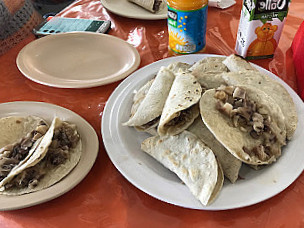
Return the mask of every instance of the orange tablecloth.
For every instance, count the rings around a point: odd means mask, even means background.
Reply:
[[[49,202],[28,208],[12,211],[0,212],[0,228],[43,227],[156,227],[274,227],[304,227],[304,178],[303,174],[290,186],[286,190],[274,197],[259,204],[244,208],[224,211],[203,211],[186,209],[168,204],[155,199],[139,190],[127,181],[116,169],[109,159],[104,148],[100,131],[101,118],[106,101],[119,82],[104,86],[86,89],[60,89],[44,86],[33,82],[27,79],[18,71],[15,62],[18,52],[28,43],[36,38],[32,35],[0,58],[0,102],[4,102],[24,100],[49,102],[65,107],[79,114],[93,126],[99,136],[100,146],[99,154],[95,164],[88,176],[74,189],[62,196]],[[136,47],[141,57],[141,67],[158,60],[169,56],[167,48],[168,43],[167,24],[166,20],[148,21],[124,18],[113,14],[104,9],[98,0],[79,0],[64,10],[60,15],[66,17],[105,19],[112,20],[112,28],[109,34],[122,38]],[[291,4],[287,19],[278,48],[273,59],[253,61],[257,64],[271,71],[280,77],[296,91],[297,87],[290,46],[295,33],[303,19],[304,5],[301,0],[293,0]],[[241,6],[241,0],[237,0],[237,4],[226,10],[208,8],[207,37],[206,53],[228,55],[234,52],[234,48]]]

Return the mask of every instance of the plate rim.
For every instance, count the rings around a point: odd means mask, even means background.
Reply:
[[[59,197],[63,195],[77,186],[88,174],[92,168],[97,158],[99,151],[99,142],[97,134],[93,127],[82,117],[78,114],[64,107],[50,103],[45,102],[33,101],[14,101],[10,102],[0,103],[0,109],[6,108],[10,110],[9,116],[18,116],[23,115],[24,111],[18,111],[18,107],[27,106],[32,108],[33,106],[46,108],[50,111],[61,112],[65,114],[67,118],[68,117],[77,119],[78,124],[75,123],[79,131],[85,130],[79,126],[85,126],[86,128],[85,132],[90,132],[90,142],[93,143],[88,145],[85,141],[87,141],[88,137],[87,135],[82,135],[83,152],[77,165],[72,169],[70,173],[61,180],[53,185],[45,189],[38,191],[22,195],[12,196],[4,195],[0,194],[0,201],[5,198],[9,201],[11,197],[11,204],[0,204],[0,211],[9,211],[26,208],[36,205],[44,203]],[[40,117],[44,119],[52,118],[56,116],[51,114],[46,117]],[[86,165],[82,168],[78,165],[84,163]],[[1,114],[0,118],[7,116],[2,113]],[[69,181],[70,184],[65,186],[65,182]],[[34,112],[26,115],[35,115]],[[46,193],[53,193],[50,195]],[[69,180],[65,179],[69,177]]]
[[[139,67],[141,60],[140,55],[136,48],[126,41],[122,39],[108,34],[89,32],[81,31],[76,32],[70,32],[54,34],[45,36],[38,39],[34,40],[23,47],[19,52],[16,59],[16,63],[17,67],[22,74],[27,78],[37,83],[48,86],[58,88],[90,88],[109,84],[120,80],[125,78],[133,72]],[[27,69],[23,59],[26,57],[26,51],[31,48],[38,43],[43,43],[51,41],[53,39],[64,39],[71,36],[86,36],[85,39],[92,37],[92,38],[109,39],[115,40],[115,42],[119,42],[127,47],[130,51],[134,57],[134,60],[128,69],[123,72],[119,74],[116,73],[111,75],[110,74],[111,78],[106,77],[92,80],[78,80],[67,82],[62,81],[56,82],[56,80],[51,80],[47,81],[43,80],[40,80],[35,77],[31,76],[31,72]],[[53,76],[50,74],[44,74],[50,77]]]
[[[111,145],[107,140],[105,136],[106,133],[113,130],[107,124],[111,118],[110,115],[109,110],[114,108],[116,99],[119,98],[119,95],[124,92],[125,87],[137,77],[136,75],[139,75],[147,69],[165,61],[169,61],[168,59],[177,61],[186,57],[184,56],[177,56],[163,59],[152,63],[146,66],[139,69],[132,74],[122,82],[118,86],[113,92],[109,98],[104,109],[102,117],[101,126],[101,133],[103,136],[103,142],[107,153],[111,161],[119,172],[133,185],[140,190],[158,200],[174,205],[181,207],[192,209],[207,210],[211,211],[224,210],[246,207],[252,205],[259,203],[273,197],[283,191],[289,186],[300,176],[303,171],[304,167],[301,168],[300,171],[289,180],[287,185],[283,187],[283,189],[278,190],[274,190],[275,193],[270,196],[262,198],[259,201],[234,205],[233,207],[206,207],[202,206],[194,207],[190,207],[182,205],[177,204],[173,202],[169,202],[161,198],[152,192],[140,186],[140,183],[134,183],[134,178],[128,176],[117,163],[117,161],[113,160],[113,155],[111,151]],[[293,89],[286,83],[281,79],[277,76],[271,72],[255,64],[251,63],[254,66],[259,70],[260,70],[276,80],[284,86],[294,101],[296,106],[298,102],[301,102],[301,110],[303,109],[304,105],[302,101]],[[196,55],[198,59],[205,57],[227,57],[223,55],[205,54],[192,54],[192,56]],[[147,81],[149,76],[146,76],[144,80]],[[150,72],[148,75],[155,73],[156,72]],[[299,126],[300,118],[299,117],[298,124]]]
[[[160,20],[167,19],[167,13],[165,14],[154,14],[152,13],[148,14],[147,12],[147,16],[140,16],[132,15],[119,11],[116,10],[111,7],[111,4],[108,4],[107,0],[100,0],[102,5],[108,10],[113,13],[117,15],[122,16],[128,18],[135,19],[152,20]],[[131,2],[130,4],[132,4]]]

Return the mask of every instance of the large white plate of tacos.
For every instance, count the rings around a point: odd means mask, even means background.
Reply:
[[[102,135],[107,152],[112,162],[125,178],[142,191],[164,202],[187,208],[209,210],[222,210],[248,206],[264,201],[286,189],[303,172],[304,155],[301,151],[303,147],[304,105],[302,101],[292,89],[274,74],[235,55],[225,56],[202,54],[195,54],[164,59],[142,68],[131,75],[120,84],[109,98],[104,111],[102,121]]]
[[[0,104],[0,149],[0,210],[10,210],[23,208],[42,203],[55,198],[65,193],[74,187],[87,175],[94,163],[98,153],[99,145],[98,139],[96,133],[89,123],[75,113],[62,107],[48,103],[20,101]]]

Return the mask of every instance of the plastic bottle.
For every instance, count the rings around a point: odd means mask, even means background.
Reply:
[[[208,0],[167,0],[168,10],[168,22],[169,44],[169,48],[176,53],[181,54],[185,54],[194,53],[199,51],[205,48],[206,42],[206,28],[207,14]]]

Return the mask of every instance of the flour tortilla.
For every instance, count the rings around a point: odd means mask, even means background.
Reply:
[[[167,168],[176,174],[185,184],[196,198],[204,205],[208,205],[214,199],[221,188],[223,183],[223,177],[217,163],[215,156],[210,148],[205,145],[193,134],[187,131],[184,131],[178,135],[161,137],[157,136],[151,137],[143,141],[141,145],[142,150],[150,155]]]
[[[248,86],[242,86],[241,88],[245,89],[250,100],[254,101],[258,104],[263,107],[264,113],[268,114],[271,118],[271,127],[279,129],[281,134],[277,136],[280,137],[274,145],[278,151],[278,154],[271,156],[267,161],[262,161],[256,156],[251,156],[244,152],[243,147],[249,148],[253,148],[261,144],[260,139],[253,139],[249,134],[242,131],[238,128],[233,127],[230,118],[220,112],[216,107],[217,99],[214,97],[215,89],[208,90],[203,95],[200,101],[200,110],[201,116],[205,124],[219,142],[233,155],[242,161],[248,164],[256,165],[269,164],[275,161],[280,156],[281,148],[284,144],[280,142],[286,138],[285,118],[279,106],[274,102],[272,98],[262,91],[256,89],[256,88]]]
[[[203,64],[216,63],[222,63],[225,59],[227,57],[208,57],[204,58],[200,60],[193,64],[191,68],[188,70],[192,71],[194,70],[199,66]]]
[[[189,72],[189,70],[191,66],[190,64],[181,62],[173,62],[175,63],[171,63],[168,67],[168,69],[172,71],[174,73],[178,73]]]
[[[285,122],[287,133],[287,139],[290,140],[294,134],[297,126],[298,118],[296,108],[292,98],[285,88],[281,84],[269,77],[259,72],[255,71],[247,71],[238,73],[234,72],[224,73],[223,72],[222,77],[228,85],[247,85],[255,87],[260,90],[264,91],[267,94],[272,97],[275,102],[279,105],[285,117]]]
[[[231,72],[248,71],[256,71],[258,70],[251,65],[251,64],[241,57],[233,54],[233,55],[228,56],[223,62]]]
[[[125,123],[122,124],[126,126],[131,126],[140,127],[159,117],[161,114],[175,77],[175,76],[171,71],[164,67],[162,67],[157,74],[157,75],[150,88],[144,98],[141,102],[133,116]]]
[[[43,158],[47,155],[48,149],[51,144],[55,129],[61,126],[63,122],[59,118],[55,117],[49,129],[42,139],[40,143],[35,151],[31,157],[25,163],[20,166],[13,172],[9,174],[8,178],[0,182],[0,194],[9,195],[20,195],[29,193],[41,190],[49,187],[54,184],[58,182],[71,172],[73,168],[77,165],[80,159],[82,151],[82,143],[80,139],[76,147],[71,150],[69,159],[63,164],[53,167],[55,168],[48,169],[46,173],[35,188],[17,188],[13,187],[5,190],[5,184],[9,183],[15,177],[19,174],[22,174],[23,171],[27,169],[37,165],[41,165],[41,167],[44,167],[43,162],[44,162]]]
[[[205,125],[200,116],[194,121],[194,122],[187,130],[193,133],[194,134],[213,151],[216,156],[218,161],[222,168],[225,176],[229,179],[231,183],[235,183],[238,178],[239,172],[242,165],[242,162],[237,158],[230,153],[214,136]]]
[[[219,195],[224,183],[224,175],[222,167],[217,158],[216,157],[218,168],[218,175],[216,184],[212,193],[208,202],[208,206],[209,205],[215,201],[215,200]]]
[[[202,89],[196,78],[192,75],[188,73],[181,73],[177,74],[167,99],[163,110],[161,116],[157,131],[160,136],[169,135],[173,135],[178,134],[184,130],[192,124],[195,119],[199,114],[199,109],[197,104],[201,96]],[[188,110],[187,118],[183,121],[179,121],[174,124],[170,124],[175,118],[179,118],[181,116],[181,112],[185,112],[185,110]]]
[[[31,132],[36,129],[36,128],[41,121],[42,121],[46,122],[41,118],[34,116],[8,116],[10,117],[5,117],[0,119],[0,148],[2,148],[7,145],[10,144],[15,143],[25,137]]]
[[[203,88],[207,89],[216,88],[223,84],[227,84],[226,83],[222,78],[221,74],[224,72],[228,72],[228,68],[221,62],[222,58],[221,57],[218,61],[218,58],[216,58],[215,61],[200,61],[193,65],[190,69],[192,74],[196,77]]]
[[[151,79],[134,94],[132,107],[131,108],[131,112],[130,117],[134,116],[134,115],[138,109],[142,101],[143,101],[147,94],[154,81],[154,79]]]
[[[151,79],[135,93],[133,100],[133,104],[131,108],[131,117],[135,114],[142,101],[143,101],[147,94],[154,81],[154,79]],[[160,121],[156,121],[155,124],[154,124],[147,128],[139,126],[135,126],[134,128],[138,131],[143,131],[148,133],[152,135],[157,135],[157,131],[156,128],[159,122]]]
[[[36,149],[40,142],[43,136],[46,132],[48,128],[47,123],[42,119],[38,117],[32,116],[23,117],[19,116],[11,116],[11,117],[0,118],[0,133],[1,137],[0,139],[0,143],[2,147],[0,150],[0,163],[1,179],[0,184],[8,179],[10,174],[20,166],[26,162],[32,155]]]

